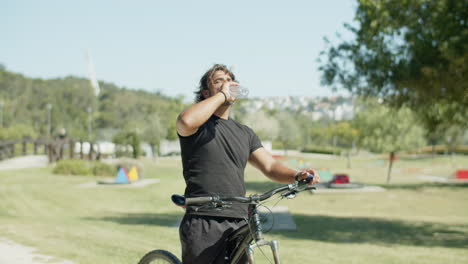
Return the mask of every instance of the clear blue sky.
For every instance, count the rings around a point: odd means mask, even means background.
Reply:
[[[300,96],[332,95],[330,88],[320,86],[320,77],[316,60],[320,51],[325,47],[323,36],[333,37],[336,32],[344,32],[343,23],[352,21],[356,5],[355,1],[348,0],[260,1],[200,1],[96,1],[84,0],[76,1],[44,0],[38,1],[0,0],[0,62],[9,70],[33,77],[52,78],[72,75],[82,77],[88,77],[85,50],[90,48],[97,78],[122,86],[161,92],[170,96],[183,95],[190,100],[201,76],[213,63],[222,63],[232,67],[241,83],[250,89],[250,94],[257,97],[293,95]]]

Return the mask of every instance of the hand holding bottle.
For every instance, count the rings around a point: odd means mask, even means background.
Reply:
[[[242,99],[247,98],[249,93],[249,89],[243,86],[236,84],[235,85],[231,84],[229,88],[229,91],[230,95],[236,99]]]

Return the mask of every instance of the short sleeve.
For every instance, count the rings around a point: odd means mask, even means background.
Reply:
[[[208,131],[208,122],[206,122],[206,123],[199,127],[197,131],[193,134],[189,136],[181,136],[181,135],[177,133],[182,148],[186,147],[187,149],[188,150],[192,148],[197,144],[199,144],[205,142],[210,139]]]
[[[249,128],[250,138],[250,144],[249,149],[250,147],[250,153],[251,153],[260,148],[263,147],[263,146],[260,140],[253,130]]]

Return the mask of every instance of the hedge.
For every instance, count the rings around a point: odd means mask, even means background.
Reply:
[[[305,153],[309,153],[328,154],[340,154],[340,153],[345,150],[340,148],[334,147],[324,146],[320,146],[306,145],[301,151]]]
[[[434,149],[435,154],[442,154],[449,153],[452,151],[457,154],[459,154],[468,155],[468,145],[458,145],[453,147],[453,150],[449,150],[449,148],[445,145],[436,145],[435,144]],[[432,154],[433,148],[433,146],[428,146],[408,151],[407,152],[407,153],[414,154]]]
[[[61,160],[57,162],[53,170],[53,174],[72,175],[81,175],[85,176],[89,175],[100,176],[114,176],[117,172],[116,168],[110,165],[97,161],[90,162],[83,160],[69,159],[71,160]]]

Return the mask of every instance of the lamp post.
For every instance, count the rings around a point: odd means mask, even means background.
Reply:
[[[47,129],[48,138],[50,138],[51,134],[51,116],[52,104],[48,103],[46,106],[46,107],[48,111],[48,131]]]
[[[87,107],[88,119],[88,140],[91,141],[92,127],[92,109],[91,107]]]

